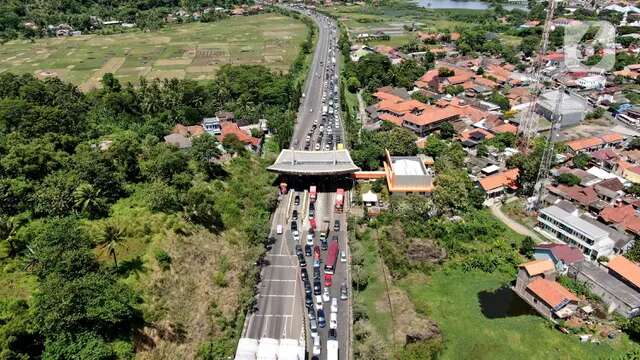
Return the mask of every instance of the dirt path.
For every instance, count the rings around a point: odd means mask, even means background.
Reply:
[[[500,210],[502,204],[498,203],[490,207],[492,214],[500,220],[507,226],[514,231],[522,235],[531,237],[534,241],[538,243],[543,242],[548,240],[543,239],[537,234],[528,228],[510,218]]]

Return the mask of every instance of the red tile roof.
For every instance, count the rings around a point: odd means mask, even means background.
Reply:
[[[550,243],[536,245],[536,249],[548,249],[553,255],[556,259],[564,262],[565,264],[570,265],[575,263],[580,262],[585,260],[583,253],[578,248],[574,247],[564,244]]]
[[[603,135],[586,138],[573,140],[566,143],[572,150],[576,151],[583,150],[609,143],[612,143],[621,141],[624,139],[622,135],[615,133],[611,133]]]
[[[619,224],[626,230],[635,234],[640,235],[640,218],[632,205],[625,205],[617,207],[608,207],[603,209],[599,214],[601,219],[607,223]]]
[[[527,289],[529,290],[544,302],[551,308],[555,308],[567,301],[577,301],[577,297],[571,292],[555,281],[551,281],[546,279],[538,278],[527,285]]]
[[[465,140],[472,140],[474,134],[482,134],[486,140],[487,140],[491,139],[495,137],[492,133],[484,129],[480,128],[476,128],[472,129],[466,129],[461,133],[460,134],[460,139]]]
[[[429,106],[419,115],[410,114],[405,114],[403,120],[412,124],[420,126],[435,124],[444,121],[457,119],[459,115],[456,111],[449,108],[441,108],[433,106]]]
[[[609,269],[616,273],[628,281],[636,287],[640,288],[640,267],[635,263],[629,260],[623,256],[615,256],[610,259],[607,265]]]
[[[378,115],[378,119],[392,123],[398,126],[401,126],[403,121],[401,116],[397,116],[392,114],[386,113],[382,113]]]
[[[392,100],[384,100],[378,103],[375,107],[379,110],[390,111],[396,114],[401,115],[409,112],[426,109],[429,106],[417,100],[410,100],[397,102]]]
[[[529,276],[534,276],[542,274],[546,272],[554,271],[555,267],[554,263],[550,260],[546,259],[539,259],[537,260],[533,260],[519,265],[519,267],[525,269]]]
[[[592,153],[590,157],[603,161],[611,161],[616,160],[619,158],[619,154],[614,150],[610,148],[606,148]]]
[[[570,186],[562,184],[556,186],[550,186],[546,188],[554,194],[562,196],[570,200],[577,202],[582,205],[586,207],[598,201],[599,199],[597,194],[593,187],[583,187],[578,185]]]
[[[396,102],[400,102],[404,100],[398,96],[387,92],[382,91],[378,91],[373,94],[372,95],[378,99],[381,100],[390,100]]]
[[[494,190],[500,187],[509,187],[513,189],[517,188],[517,180],[519,173],[519,169],[511,169],[486,177],[479,180],[480,186],[486,191]]]

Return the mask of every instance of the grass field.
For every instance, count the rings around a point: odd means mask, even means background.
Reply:
[[[139,31],[108,36],[86,35],[76,37],[40,39],[33,43],[22,40],[12,41],[0,46],[0,72],[30,73],[39,77],[56,76],[81,86],[84,91],[99,86],[99,80],[105,72],[113,72],[120,81],[135,83],[141,76],[147,78],[183,78],[201,80],[211,79],[219,67],[225,64],[262,64],[276,70],[287,71],[299,51],[299,44],[306,38],[306,26],[301,22],[282,15],[269,13],[247,17],[233,17],[214,23],[197,23],[169,26],[156,32],[144,33]]]
[[[603,359],[614,358],[616,353],[626,350],[632,346],[626,337],[620,337],[611,343],[591,344],[582,344],[575,335],[565,335],[552,328],[547,321],[538,316],[515,311],[511,314],[495,314],[508,306],[511,301],[519,300],[510,289],[505,288],[505,284],[512,279],[498,273],[490,274],[478,272],[461,273],[456,271],[450,272],[439,271],[429,279],[423,275],[412,275],[402,281],[400,286],[408,292],[413,302],[426,304],[429,311],[428,316],[437,322],[443,332],[446,347],[440,359],[489,359],[493,360],[506,359]]]

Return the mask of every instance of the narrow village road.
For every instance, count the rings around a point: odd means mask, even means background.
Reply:
[[[537,234],[528,228],[521,224],[515,221],[502,212],[501,208],[502,204],[498,203],[490,206],[491,213],[500,220],[508,227],[517,233],[522,235],[531,237],[534,241],[538,243],[546,241]]]

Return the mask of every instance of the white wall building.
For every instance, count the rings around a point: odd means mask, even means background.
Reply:
[[[588,257],[595,260],[600,256],[608,256],[614,253],[615,242],[610,236],[608,231],[579,216],[576,211],[570,213],[555,205],[540,210],[537,227],[542,233],[551,238],[577,247]]]
[[[575,81],[577,85],[585,89],[601,89],[605,87],[606,81],[606,77],[599,75],[595,75],[593,76],[588,76],[580,78]]]

